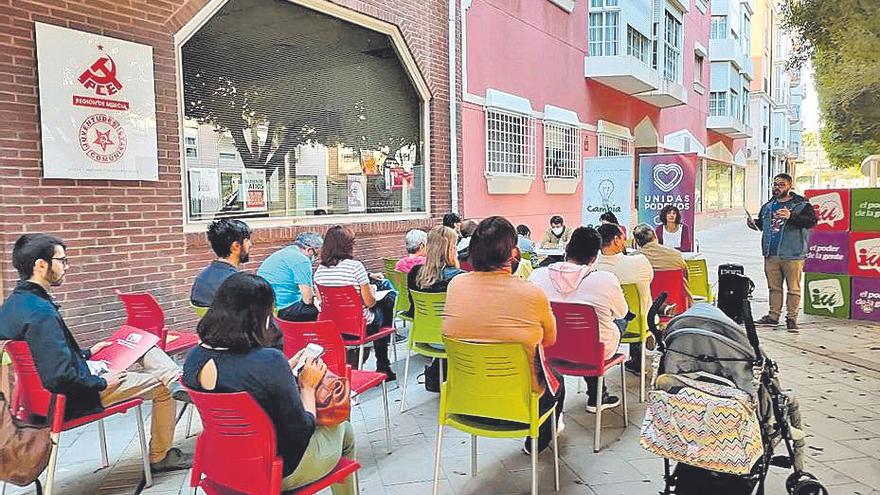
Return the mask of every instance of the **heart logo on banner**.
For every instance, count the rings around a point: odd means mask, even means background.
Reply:
[[[674,189],[681,181],[683,177],[683,171],[680,165],[673,163],[667,164],[656,164],[653,170],[653,179],[658,188],[667,193]]]

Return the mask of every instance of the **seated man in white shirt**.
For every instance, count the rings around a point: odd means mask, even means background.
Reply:
[[[591,266],[595,260],[600,249],[601,239],[596,230],[590,227],[578,227],[571,235],[565,250],[566,260],[535,270],[528,279],[547,293],[550,302],[565,302],[591,305],[595,309],[599,322],[600,340],[604,345],[606,361],[617,352],[620,340],[620,329],[615,320],[621,320],[628,314],[628,308],[622,290],[616,276],[608,272],[598,272]],[[598,379],[594,377],[586,377],[588,392],[586,411],[595,413],[597,409],[597,397]],[[605,388],[602,400],[602,409],[616,407],[620,401],[618,397],[610,395]]]
[[[621,285],[630,284],[635,284],[639,292],[640,298],[640,311],[646,315],[652,303],[650,285],[654,275],[653,269],[647,258],[641,254],[625,255],[626,240],[619,226],[614,224],[603,224],[597,229],[602,241],[601,252],[594,264],[594,268],[601,271],[607,271],[616,275]],[[641,349],[639,344],[630,344],[630,359],[625,366],[628,370],[635,373],[641,373]]]

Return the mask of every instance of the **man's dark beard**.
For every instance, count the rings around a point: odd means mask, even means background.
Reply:
[[[240,255],[239,263],[242,264],[247,263],[249,260],[249,251],[247,252],[245,252]]]

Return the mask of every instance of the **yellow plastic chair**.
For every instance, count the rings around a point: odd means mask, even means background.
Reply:
[[[713,293],[709,278],[707,263],[706,259],[691,259],[686,261],[688,272],[687,286],[690,293],[695,300],[701,298],[710,304],[714,302]]]
[[[207,307],[197,306],[191,303],[190,304],[191,308],[193,309],[196,315],[199,319],[203,318],[206,314],[209,308]]]
[[[633,312],[637,316],[629,322],[625,332],[621,337],[621,344],[641,344],[640,383],[639,402],[645,402],[646,384],[645,374],[646,368],[646,348],[645,343],[649,334],[647,319],[647,315],[642,313],[639,290],[635,284],[623,284],[622,287],[629,311]]]
[[[539,428],[549,418],[552,426],[555,480],[555,489],[559,491],[559,470],[555,407],[543,414],[539,412],[539,393],[532,389],[532,373],[527,353],[520,343],[472,343],[443,337],[443,341],[449,361],[449,375],[446,382],[441,384],[441,395],[438,421],[439,427],[436,447],[433,495],[439,494],[441,452],[444,426],[449,426],[471,435],[471,475],[475,477],[477,469],[477,436],[493,438],[531,438],[532,495],[538,495],[537,447]],[[488,424],[480,418],[509,421],[515,424]]]
[[[397,258],[392,258],[382,257],[383,265],[383,272],[387,278],[388,273],[396,271],[396,266],[400,259]]]
[[[407,274],[394,270],[384,272],[385,278],[389,281],[397,293],[397,297],[395,301],[394,310],[394,315],[404,321],[412,322],[412,317],[408,316],[410,309],[409,293],[407,279]]]
[[[446,293],[427,293],[415,291],[409,291],[413,298],[414,310],[414,317],[412,327],[409,334],[408,347],[404,371],[400,412],[405,411],[408,372],[412,353],[432,358],[446,358],[446,352],[434,346],[442,346],[442,326],[446,297]],[[439,384],[444,382],[442,364],[439,368]]]

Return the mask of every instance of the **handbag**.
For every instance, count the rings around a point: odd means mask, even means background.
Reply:
[[[666,382],[673,384],[666,390],[654,390],[649,393],[646,413],[639,441],[644,449],[662,457],[712,471],[740,475],[747,475],[763,453],[763,447],[759,421],[748,394],[734,387],[692,379],[679,375],[664,375]]]
[[[335,426],[349,419],[351,408],[350,384],[348,379],[336,375],[328,370],[323,377],[316,388],[315,394],[316,404],[316,422],[318,426]]]
[[[0,376],[3,380],[0,384],[0,481],[7,482],[20,486],[25,486],[36,481],[38,477],[47,467],[53,445],[49,425],[41,426],[27,423],[16,418],[12,412],[9,400],[12,384],[10,369],[11,363],[5,360],[5,348],[9,341],[0,341]],[[41,491],[38,484],[37,491]],[[54,398],[52,404],[54,409]]]

